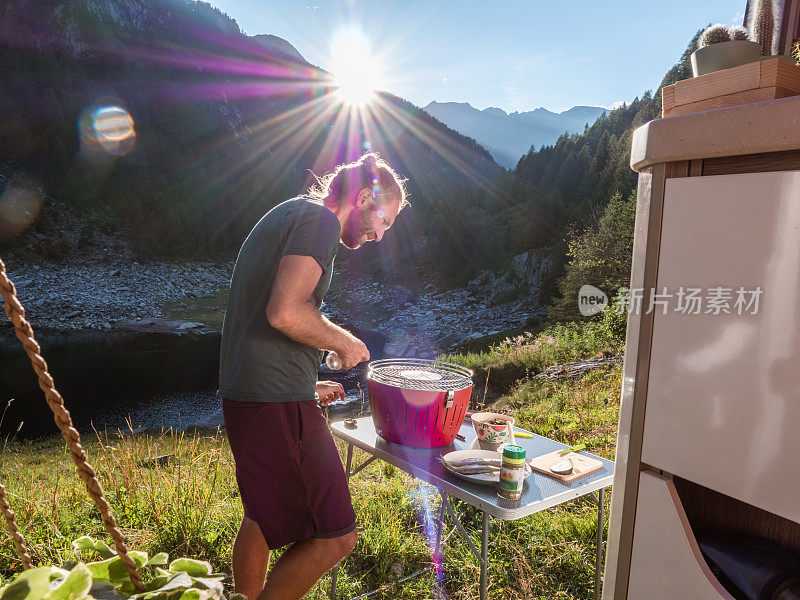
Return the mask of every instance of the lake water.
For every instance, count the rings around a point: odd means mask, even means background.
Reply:
[[[216,396],[220,334],[182,335],[120,331],[51,332],[37,331],[36,336],[58,391],[63,397],[77,429],[84,434],[101,431],[173,428],[221,423],[221,404]],[[12,329],[4,329],[0,334],[0,435],[33,438],[59,434],[29,361]],[[349,402],[333,404],[329,412],[339,419],[361,410],[361,388],[366,389],[361,368],[348,373],[322,373],[321,378],[337,380],[345,386]]]

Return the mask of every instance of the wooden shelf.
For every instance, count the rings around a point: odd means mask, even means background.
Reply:
[[[694,78],[680,81],[662,89],[662,117],[669,117],[757,102],[779,99],[800,94],[800,68],[780,58],[772,58],[711,73]]]

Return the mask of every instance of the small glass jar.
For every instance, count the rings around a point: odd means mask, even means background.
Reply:
[[[498,496],[508,500],[518,500],[521,498],[525,475],[525,464],[526,450],[520,446],[508,444],[504,446],[502,461],[500,469],[500,477],[498,489]]]

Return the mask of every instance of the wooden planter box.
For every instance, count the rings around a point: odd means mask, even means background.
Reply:
[[[800,94],[800,68],[780,58],[772,58],[735,67],[680,81],[662,89],[662,117],[668,117],[744,104],[777,99]]]

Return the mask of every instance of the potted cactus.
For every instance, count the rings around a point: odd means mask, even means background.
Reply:
[[[774,0],[756,0],[753,9],[753,15],[750,24],[750,38],[760,44],[762,56],[771,56],[773,52],[776,13]]]
[[[693,76],[697,77],[718,70],[730,68],[758,60],[763,48],[759,43],[750,40],[745,27],[735,26],[729,28],[721,24],[715,24],[704,30],[699,39],[699,48],[691,56]]]

